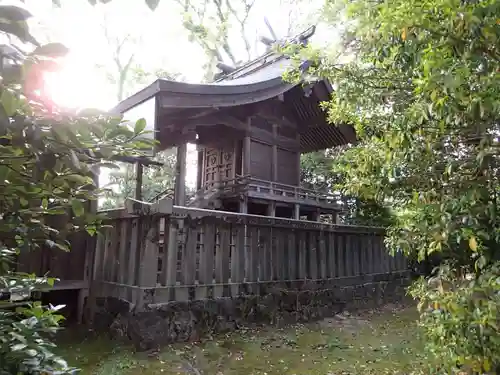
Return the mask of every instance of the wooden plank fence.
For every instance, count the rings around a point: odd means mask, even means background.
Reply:
[[[299,283],[357,279],[361,276],[404,272],[407,268],[406,259],[400,253],[393,257],[388,254],[383,243],[383,229],[367,227],[332,225],[314,222],[241,214],[174,206],[172,215],[139,216],[120,213],[108,221],[109,226],[97,241],[93,278],[97,296],[112,296],[126,300],[136,305],[139,309],[146,304],[160,304],[172,301],[186,301],[222,297],[232,297],[244,294],[260,294],[275,286],[292,288]]]

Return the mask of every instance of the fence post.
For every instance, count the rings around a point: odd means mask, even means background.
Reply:
[[[145,301],[145,297],[144,288],[155,288],[157,284],[158,270],[159,246],[159,232],[160,218],[165,215],[170,215],[173,210],[172,199],[164,199],[152,204],[136,200],[128,199],[125,204],[128,213],[142,216],[141,227],[137,228],[139,236],[138,245],[135,251],[135,255],[139,262],[139,266],[137,283],[140,288],[134,298],[136,312],[144,309],[145,304],[152,301]]]
[[[138,283],[140,287],[155,287],[157,283],[158,254],[159,254],[158,248],[159,236],[158,230],[159,222],[159,218],[155,217],[152,217],[143,224],[146,224],[144,240],[140,241],[141,245],[138,251],[140,255],[139,274]]]

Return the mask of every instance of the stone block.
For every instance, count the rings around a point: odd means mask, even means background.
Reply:
[[[266,294],[261,296],[251,295],[184,302],[177,301],[149,308],[145,311],[131,311],[131,306],[126,302],[111,298],[98,299],[97,310],[99,318],[94,320],[100,330],[106,330],[117,338],[132,341],[138,350],[147,350],[176,342],[184,342],[198,339],[208,332],[215,333],[232,331],[245,324],[272,324],[280,327],[295,322],[308,322],[334,316],[347,309],[351,310],[360,308],[373,307],[389,302],[402,301],[405,297],[405,286],[409,284],[409,279],[401,275],[405,282],[398,278],[392,280],[354,279],[342,286],[337,283],[324,283],[322,289],[310,282],[294,283],[295,289],[266,288]],[[356,284],[351,281],[365,282]]]

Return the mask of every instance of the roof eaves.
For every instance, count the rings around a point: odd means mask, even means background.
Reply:
[[[155,96],[160,90],[160,79],[158,79],[148,86],[117,104],[110,112],[114,114],[122,114],[127,111],[141,103]]]

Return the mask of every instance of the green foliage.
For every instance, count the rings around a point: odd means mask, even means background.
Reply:
[[[500,365],[499,357],[493,354],[497,346],[489,340],[484,329],[465,329],[472,316],[498,323],[498,310],[493,309],[495,299],[487,295],[482,304],[465,303],[478,287],[495,289],[495,279],[487,276],[497,269],[500,258],[500,224],[498,216],[499,171],[498,167],[500,95],[500,2],[494,0],[472,1],[446,0],[412,1],[395,0],[380,2],[356,0],[347,2],[342,12],[338,10],[338,2],[331,2],[324,11],[333,25],[344,16],[343,49],[339,59],[333,60],[318,51],[306,50],[303,54],[318,62],[310,72],[312,76],[327,77],[335,87],[333,98],[326,106],[331,123],[350,123],[355,126],[360,142],[341,156],[335,168],[347,177],[343,188],[349,195],[391,207],[396,219],[389,229],[387,243],[391,251],[402,250],[410,256],[421,260],[438,253],[452,265],[451,280],[460,289],[441,295],[433,282],[415,290],[415,296],[424,300],[431,298],[460,301],[461,310],[449,310],[447,314],[423,315],[432,348],[443,360],[443,368],[453,363],[471,371],[486,371]],[[474,283],[465,282],[465,274],[474,279]],[[451,344],[443,343],[448,338]]]
[[[173,193],[175,179],[176,153],[174,149],[159,152],[153,159],[164,164],[161,166],[144,166],[142,180],[142,200],[147,201],[154,200],[169,193]],[[119,169],[110,170],[109,180],[104,188],[107,190],[104,193],[105,200],[102,204],[102,209],[110,209],[124,207],[125,198],[135,198],[136,176],[136,169],[135,165],[127,164],[121,164]]]
[[[1,22],[0,31],[15,40],[16,36],[21,42],[34,44],[39,47],[28,57],[12,44],[1,49],[0,72],[0,248],[0,290],[15,295],[25,295],[42,285],[52,285],[53,279],[24,274],[18,271],[17,257],[25,253],[36,255],[41,248],[50,248],[56,251],[69,251],[68,234],[84,230],[95,235],[100,220],[95,213],[89,211],[89,202],[97,199],[99,192],[94,182],[100,164],[114,160],[117,156],[138,154],[137,148],[153,146],[142,140],[142,125],[132,129],[119,118],[112,118],[94,111],[83,111],[79,114],[59,112],[54,104],[43,94],[43,74],[48,69],[57,69],[57,58],[67,51],[60,43],[40,46],[29,33],[26,22],[30,15],[27,11],[11,6],[0,6]],[[8,302],[0,304],[0,374],[43,373],[60,374],[72,371],[63,360],[54,354],[50,337],[58,328],[58,324],[62,317],[56,313],[61,307],[45,307],[37,303],[17,308]]]
[[[18,308],[16,312],[10,312],[0,309],[0,374],[37,373],[43,371],[56,374],[74,372],[73,368],[69,367],[65,361],[53,352],[55,345],[46,336],[56,333],[59,322],[63,317],[55,313],[63,306],[44,308],[38,302],[26,307]]]
[[[452,269],[443,266],[438,275],[428,280],[421,279],[412,287],[411,291],[414,296],[420,299],[419,308],[421,314],[420,325],[426,335],[428,348],[435,357],[433,361],[440,364],[440,368],[430,369],[434,372],[451,373],[457,365],[467,372],[483,373],[496,371],[498,374],[500,359],[500,332],[498,324],[498,319],[500,307],[500,269],[497,265],[485,268],[477,279],[465,280]]]
[[[385,227],[391,224],[393,219],[393,212],[384,203],[371,198],[362,198],[358,196],[351,197],[344,187],[345,173],[346,168],[350,168],[350,163],[345,163],[346,159],[345,152],[349,153],[350,146],[327,149],[329,150],[308,153],[301,156],[301,185],[306,188],[326,192],[339,191],[344,197],[344,211],[340,218],[341,224],[378,226]]]
[[[342,224],[355,225],[371,226],[384,227],[388,227],[394,223],[394,213],[387,205],[373,200],[349,197],[349,198],[345,199],[346,209],[340,218],[342,223]]]
[[[301,165],[300,174],[301,185],[305,188],[329,192],[335,189],[335,187],[339,182],[339,174],[334,172],[334,168],[335,158],[337,154],[335,149],[327,149],[329,150],[313,152],[301,155]]]

